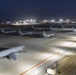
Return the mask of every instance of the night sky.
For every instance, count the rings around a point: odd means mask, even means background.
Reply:
[[[18,20],[22,19],[23,20],[31,18],[36,19],[47,19],[58,18],[56,19],[61,18],[76,18],[76,0],[0,0],[0,19],[11,20]]]

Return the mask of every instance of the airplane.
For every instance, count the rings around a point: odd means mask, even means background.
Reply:
[[[55,36],[55,34],[54,33],[48,34],[46,34],[43,30],[43,38],[49,38]]]
[[[5,31],[2,27],[1,29],[1,33],[5,34],[14,33],[17,31],[15,30],[9,31]]]
[[[50,25],[51,29],[52,30],[59,32],[73,32],[74,30],[74,28],[65,28],[62,24],[62,28],[52,28]]]
[[[57,28],[52,28],[52,26],[50,26],[50,29],[53,30],[57,30]]]
[[[65,28],[62,24],[62,28],[59,28],[58,31],[67,32],[73,32],[74,30],[73,26],[72,28]]]
[[[76,32],[76,30],[73,26],[72,28],[73,32]]]
[[[24,36],[28,35],[32,35],[34,33],[32,32],[25,32],[27,33],[22,32],[19,28],[19,35]]]
[[[49,28],[41,28],[43,27],[39,28],[35,28],[34,26],[31,27],[35,30],[43,30],[41,31],[46,30],[51,30],[50,26]]]
[[[16,53],[27,52],[25,51],[24,50],[25,47],[23,46],[18,46],[16,47],[15,47],[7,49],[0,51],[0,59],[2,57],[6,57],[7,59],[11,59],[12,57],[13,60],[17,60],[17,58],[15,54]]]

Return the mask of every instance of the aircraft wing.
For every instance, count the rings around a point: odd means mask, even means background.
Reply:
[[[9,56],[9,58],[11,58],[15,60],[17,59],[16,54],[15,56],[14,52],[13,52],[7,56]]]
[[[22,52],[24,48],[24,46],[19,46],[17,47],[5,49],[4,47],[4,50],[0,50],[0,57],[6,57],[7,59],[11,59],[12,58],[14,60],[18,59],[17,58],[15,54],[17,52]],[[1,49],[2,49],[2,48],[1,47]]]

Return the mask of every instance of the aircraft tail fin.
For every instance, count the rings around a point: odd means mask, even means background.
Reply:
[[[62,25],[61,24],[62,28],[66,28]]]
[[[5,33],[4,29],[2,28],[1,27],[1,32],[4,33]]]
[[[72,30],[75,31],[75,29],[76,28],[72,27]]]
[[[74,27],[71,28],[74,29]]]
[[[23,33],[19,28],[19,34],[22,35]]]
[[[46,35],[45,31],[43,31],[43,37],[45,38],[47,34]]]
[[[75,33],[76,31],[75,27],[72,27],[72,29]]]
[[[36,27],[32,26],[33,29],[36,29],[34,28]]]
[[[51,25],[50,27],[51,31],[53,29]]]

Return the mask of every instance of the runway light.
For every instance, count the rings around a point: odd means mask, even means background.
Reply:
[[[26,22],[29,22],[29,20],[26,20]]]
[[[17,25],[20,23],[16,22],[16,26]]]
[[[51,19],[51,22],[55,22],[54,18],[52,21]]]
[[[69,19],[66,20],[68,24],[70,21]]]
[[[68,23],[69,19],[67,19],[67,21]]]
[[[32,18],[30,21],[31,22],[33,22]]]
[[[63,22],[63,19],[60,19],[60,22]]]
[[[26,21],[23,22],[26,23]]]
[[[10,24],[10,22],[7,22],[7,24]]]
[[[48,20],[43,20],[46,21]]]

